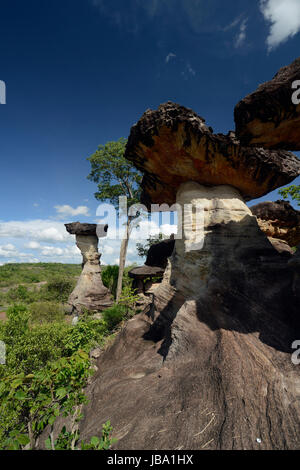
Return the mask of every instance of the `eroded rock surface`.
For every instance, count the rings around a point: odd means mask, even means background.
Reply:
[[[83,309],[91,311],[101,311],[113,305],[112,297],[109,291],[103,284],[101,274],[100,258],[101,256],[98,251],[98,237],[97,232],[101,236],[106,236],[107,226],[102,226],[94,224],[81,224],[77,222],[70,224],[66,224],[66,230],[70,233],[76,235],[76,246],[80,249],[83,259],[83,269],[75,288],[68,299],[68,303],[71,307],[73,312],[82,313]]]
[[[189,202],[200,203],[204,210],[203,245],[201,249],[191,249],[200,239],[188,236],[176,241],[175,249],[169,261],[162,284],[155,289],[153,304],[148,314],[140,314],[128,322],[110,349],[102,354],[97,364],[99,369],[88,390],[90,401],[84,412],[85,417],[80,427],[83,439],[91,437],[107,419],[111,420],[117,442],[114,447],[118,449],[299,449],[300,393],[299,369],[291,363],[292,343],[299,335],[299,309],[293,289],[294,268],[288,266],[291,255],[278,253],[259,228],[257,222],[238,191],[230,186],[208,188],[194,183],[186,183],[180,188],[176,201],[181,205]]]
[[[300,104],[293,103],[292,96],[296,91],[299,86],[292,88],[293,83],[300,80],[300,58],[298,58],[291,65],[281,68],[272,80],[260,85],[256,91],[249,95],[239,102],[235,109],[236,132],[243,145],[248,145],[261,146],[270,149],[275,149],[300,150]],[[297,94],[299,100],[300,93]]]
[[[285,241],[292,247],[296,247],[300,242],[300,212],[292,207],[289,202],[281,200],[277,201],[269,201],[261,203],[251,207],[251,212],[257,217],[258,223],[261,229],[267,236]]]
[[[277,188],[290,182],[300,174],[300,162],[296,156],[289,152],[264,150],[264,149],[241,147],[233,132],[227,135],[213,134],[212,129],[205,124],[205,120],[191,110],[177,104],[169,102],[162,105],[155,111],[150,110],[146,111],[140,120],[132,127],[128,142],[125,156],[137,166],[144,173],[142,202],[149,207],[153,203],[165,203],[171,205],[176,202],[176,194],[180,185],[187,181],[193,181],[207,185],[230,185],[239,190],[243,197],[247,200],[260,197]]]

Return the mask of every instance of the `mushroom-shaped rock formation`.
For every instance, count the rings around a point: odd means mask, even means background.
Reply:
[[[171,235],[170,239],[166,239],[154,244],[149,248],[145,264],[147,266],[156,266],[165,269],[167,265],[168,259],[172,254],[174,249],[175,243],[174,235]]]
[[[151,246],[148,251],[147,258],[144,266],[140,266],[132,269],[129,273],[129,277],[134,278],[133,287],[138,293],[143,294],[145,293],[146,281],[148,278],[151,282],[147,284],[148,289],[151,287],[153,278],[162,278],[169,258],[173,252],[175,244],[174,234],[170,239],[164,240]]]
[[[300,150],[300,105],[299,100],[300,94],[299,90],[300,70],[300,58],[297,58],[291,65],[281,68],[272,80],[260,85],[256,91],[246,97],[237,104],[235,111],[236,132],[243,145],[251,145],[260,146],[271,149],[275,149]]]
[[[101,355],[98,363],[99,369],[87,391],[91,400],[84,411],[85,417],[80,426],[82,439],[89,439],[109,417],[114,427],[115,449],[296,449],[300,446],[299,426],[300,407],[299,369],[291,362],[292,344],[300,335],[299,303],[294,291],[294,269],[288,264],[293,255],[276,252],[242,198],[258,196],[299,172],[299,161],[289,154],[243,149],[232,137],[214,136],[195,113],[175,105],[167,104],[155,112],[148,111],[133,129],[128,144],[126,156],[146,173],[144,181],[144,202],[177,202],[178,214],[182,208],[187,217],[178,217],[179,223],[174,250],[168,262],[162,282],[154,291],[150,309],[136,316],[127,323],[110,348]]]
[[[100,257],[98,250],[98,237],[106,237],[107,225],[85,224],[78,222],[68,224],[65,224],[67,231],[71,234],[76,234],[76,246],[80,249],[83,259],[83,269],[76,286],[68,299],[68,303],[71,307],[73,312],[82,313],[83,309],[87,309],[90,311],[101,311],[113,305],[112,297],[108,289],[103,284],[101,276]]]
[[[253,215],[257,216],[258,223],[261,229],[267,236],[287,242],[292,248],[300,244],[300,212],[294,209],[289,202],[281,200],[275,202],[269,201],[260,203],[250,208]]]
[[[149,207],[153,203],[165,203],[171,205],[176,202],[176,194],[181,184],[187,181],[193,181],[207,185],[229,185],[235,187],[246,200],[260,197],[277,188],[290,182],[300,174],[300,162],[296,156],[289,152],[283,151],[271,151],[262,149],[241,147],[233,132],[226,135],[212,133],[212,129],[205,124],[205,120],[191,110],[173,103],[169,102],[160,106],[157,111],[147,110],[138,123],[133,126],[127,143],[126,157],[136,165],[145,174],[142,184],[143,189],[142,202]]]

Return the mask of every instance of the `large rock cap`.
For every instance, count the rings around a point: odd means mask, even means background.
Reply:
[[[65,224],[66,229],[68,233],[78,235],[83,235],[87,236],[94,235],[99,237],[106,237],[107,233],[108,225],[94,224],[76,222],[72,222],[74,223]]]
[[[287,201],[280,200],[278,201],[266,201],[251,207],[251,212],[257,217],[259,226],[266,235],[270,237],[286,241],[291,247],[297,246],[300,242],[300,211],[295,210]]]
[[[281,68],[271,81],[261,84],[256,91],[246,97],[237,104],[235,111],[236,132],[238,137],[243,145],[249,145],[262,146],[266,148],[273,149],[277,148],[291,150],[300,150],[300,104],[293,103],[292,96],[296,90],[292,88],[292,83],[300,79],[300,58],[297,58],[291,65]]]
[[[212,129],[205,124],[205,120],[191,110],[174,103],[169,102],[159,106],[158,110],[154,111],[150,110],[146,111],[140,120],[132,127],[127,146],[125,156],[139,169],[144,173],[142,201],[148,206],[152,203],[161,203],[171,204],[175,203],[177,191],[181,184],[188,181],[193,181],[206,185],[230,185],[238,189],[246,200],[259,197],[295,179],[300,173],[300,162],[296,156],[291,153],[283,151],[270,151],[262,149],[241,147],[233,132],[227,135],[213,134]]]

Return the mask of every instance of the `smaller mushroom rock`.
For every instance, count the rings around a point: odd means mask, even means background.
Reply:
[[[246,97],[238,103],[235,109],[235,113],[236,133],[242,144],[247,146],[252,145],[272,149],[300,150],[300,135],[299,131],[300,123],[300,112],[299,91],[295,90],[296,82],[300,80],[300,58],[297,58],[291,65],[281,68],[272,80],[260,85],[256,91]],[[292,98],[294,94],[295,99]]]
[[[141,202],[150,208],[152,204],[166,204],[173,205],[176,201],[176,194],[181,184],[190,181],[209,186],[229,185],[235,187],[245,200],[261,197],[269,192],[294,180],[300,173],[300,162],[296,156],[289,152],[283,151],[271,151],[260,148],[253,148],[241,147],[233,131],[226,135],[212,133],[210,128],[205,124],[205,120],[191,110],[177,104],[169,102],[159,106],[157,111],[148,110],[132,128],[126,148],[125,157],[144,173]]]
[[[300,242],[300,211],[295,210],[287,201],[279,200],[275,202],[267,201],[251,207],[250,209],[253,215],[257,216],[258,223],[262,231],[269,237],[285,241],[292,247],[297,246]]]
[[[100,255],[98,251],[98,236],[106,237],[107,225],[83,224],[77,222],[69,224],[65,224],[67,232],[76,235],[76,246],[80,249],[83,259],[83,269],[76,286],[74,290],[71,294],[68,300],[68,304],[72,306],[73,311],[80,313],[85,309],[92,311],[101,311],[113,305],[112,297],[109,291],[103,284],[101,274],[100,259]]]
[[[150,278],[150,282],[152,287],[152,277],[162,278],[167,265],[168,259],[172,254],[174,250],[175,242],[174,235],[171,235],[170,239],[164,240],[153,245],[149,248],[145,265],[140,267],[134,268],[129,272],[129,276],[134,279],[133,287],[137,289],[138,293],[143,293],[150,288],[149,282],[146,287],[145,280]]]
[[[174,234],[170,239],[162,240],[162,241],[151,246],[148,251],[147,258],[145,264],[147,266],[153,266],[160,267],[165,269],[167,265],[168,259],[172,254],[174,249],[175,243]]]

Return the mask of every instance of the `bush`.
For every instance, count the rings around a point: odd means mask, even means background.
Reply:
[[[74,281],[71,281],[64,278],[55,278],[50,281],[44,286],[42,288],[40,292],[40,298],[44,300],[51,301],[62,302],[66,302],[73,289],[74,289],[75,283]]]
[[[10,303],[15,302],[15,303],[19,302],[25,303],[29,303],[33,302],[36,298],[36,293],[32,291],[29,291],[28,288],[23,285],[19,285],[17,288],[13,288],[8,291],[5,298],[6,302]]]
[[[126,313],[126,308],[124,305],[116,304],[111,307],[107,309],[102,312],[102,317],[106,324],[109,330],[113,330],[121,321],[125,319]]]
[[[30,305],[31,322],[37,324],[50,323],[62,321],[64,320],[64,310],[63,306],[59,303],[53,302],[49,302],[43,301],[45,302],[35,302]]]

